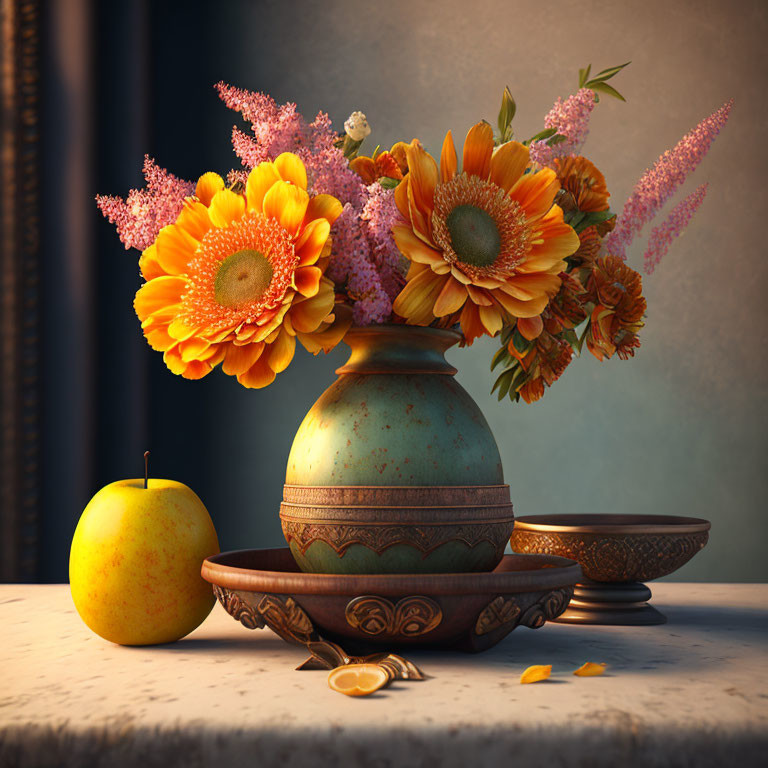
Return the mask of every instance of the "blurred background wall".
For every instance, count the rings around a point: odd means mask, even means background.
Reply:
[[[270,93],[278,102],[295,101],[305,117],[327,110],[338,128],[353,109],[365,111],[374,130],[371,147],[417,136],[435,153],[448,127],[459,137],[480,117],[494,121],[503,85],[509,85],[517,101],[516,136],[535,134],[554,99],[577,90],[577,70],[591,62],[595,70],[632,60],[615,82],[628,103],[604,98],[594,111],[586,152],[607,177],[615,211],[620,209],[638,176],[689,129],[731,97],[736,98],[731,120],[682,194],[708,179],[709,193],[692,226],[645,284],[649,310],[638,356],[631,362],[582,359],[535,405],[496,403],[487,366],[498,342],[490,340],[448,353],[460,380],[480,405],[497,435],[517,515],[558,512],[664,513],[702,516],[714,523],[709,547],[673,578],[685,580],[744,581],[768,579],[766,493],[766,176],[766,40],[768,5],[762,0],[702,0],[633,2],[501,0],[391,0],[385,3],[211,0],[52,0],[43,4],[41,330],[41,494],[37,580],[66,581],[69,544],[80,512],[94,491],[110,481],[141,474],[143,449],[152,450],[152,474],[188,483],[209,507],[224,549],[281,544],[277,515],[285,464],[294,431],[345,355],[345,347],[316,360],[303,351],[269,389],[249,392],[218,372],[196,383],[171,375],[143,340],[131,301],[140,283],[135,252],[126,252],[93,203],[95,193],[120,193],[139,185],[144,152],[178,175],[192,180],[205,170],[225,172],[237,163],[228,138],[237,119],[218,99],[212,87],[219,80]],[[642,264],[642,243],[635,245],[630,263]]]

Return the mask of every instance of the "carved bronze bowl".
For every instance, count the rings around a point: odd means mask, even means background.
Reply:
[[[670,574],[689,561],[707,543],[710,523],[704,519],[677,516],[602,514],[529,515],[518,519],[510,539],[511,548],[516,552],[560,555],[578,561],[586,578],[576,585],[573,602],[558,621],[576,623],[627,625],[665,623],[666,617],[647,603],[651,596],[651,590],[642,583]]]
[[[288,548],[224,552],[203,561],[202,577],[214,585],[214,592],[225,609],[249,629],[267,626],[288,642],[304,645],[323,638],[337,643],[348,653],[362,653],[416,646],[478,652],[495,645],[518,625],[538,628],[563,613],[572,595],[574,585],[581,577],[581,568],[573,561],[550,555],[505,555],[494,571],[482,573],[434,574],[309,574],[300,571]]]

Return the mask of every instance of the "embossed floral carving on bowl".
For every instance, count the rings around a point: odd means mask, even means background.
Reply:
[[[538,628],[564,612],[582,572],[577,564],[562,557],[543,555],[505,555],[494,571],[479,573],[437,574],[312,574],[300,572],[288,548],[225,552],[205,560],[201,575],[212,584],[219,601],[232,616],[251,629],[268,626],[286,641],[303,645],[321,638],[336,642],[351,654],[409,646],[481,651],[491,647],[519,625]]]

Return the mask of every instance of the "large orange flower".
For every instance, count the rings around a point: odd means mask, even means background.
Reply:
[[[202,378],[220,362],[225,373],[236,376],[243,386],[258,388],[268,385],[293,359],[296,337],[312,353],[333,348],[345,333],[352,319],[335,312],[334,283],[323,274],[328,260],[330,227],[343,208],[337,199],[329,195],[308,196],[306,169],[298,156],[285,152],[274,161],[260,164],[251,171],[242,194],[226,188],[218,174],[208,173],[199,179],[195,196],[187,199],[176,222],[163,228],[154,243],[143,252],[139,265],[147,282],[137,292],[134,305],[149,345],[163,352],[168,369],[189,379]]]
[[[428,325],[438,318],[458,319],[468,344],[482,334],[495,335],[511,317],[520,318],[517,325],[540,324],[539,316],[560,285],[559,271],[566,269],[564,259],[578,248],[579,240],[573,229],[564,222],[562,210],[552,202],[560,187],[553,169],[525,173],[529,163],[528,148],[517,142],[507,142],[494,150],[493,129],[485,122],[471,128],[464,143],[462,172],[458,172],[456,152],[450,130],[444,140],[439,169],[434,159],[415,140],[407,149],[409,173],[396,189],[396,204],[408,223],[394,226],[393,236],[401,252],[412,262],[405,287],[394,302],[394,311],[411,324]]]

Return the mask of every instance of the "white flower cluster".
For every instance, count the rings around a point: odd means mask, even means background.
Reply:
[[[345,133],[354,141],[361,141],[371,133],[371,129],[364,113],[360,111],[354,111],[344,123]]]

